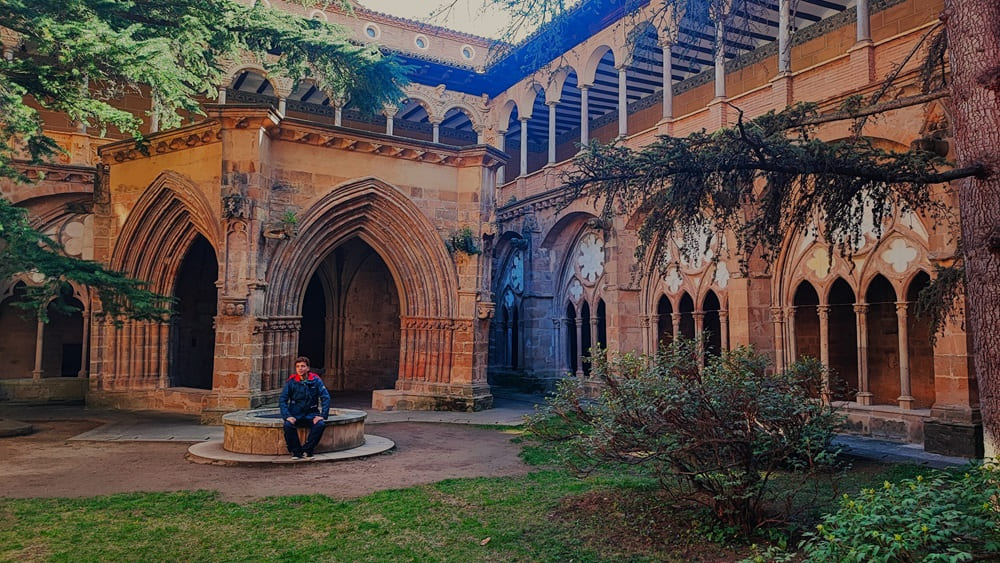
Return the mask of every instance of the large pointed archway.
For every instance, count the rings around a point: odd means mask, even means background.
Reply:
[[[268,289],[263,307],[265,362],[261,379],[265,391],[278,388],[281,373],[289,366],[298,347],[303,301],[312,276],[337,249],[358,242],[368,247],[383,261],[388,275],[380,279],[392,279],[399,301],[399,351],[394,393],[376,391],[372,404],[378,408],[400,408],[417,409],[440,408],[475,409],[487,407],[493,402],[485,377],[485,361],[477,357],[475,323],[471,310],[460,316],[458,282],[455,265],[435,227],[415,204],[395,187],[375,178],[366,178],[334,187],[301,215],[299,234],[277,251],[268,271]]]

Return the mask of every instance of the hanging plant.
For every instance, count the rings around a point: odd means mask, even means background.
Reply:
[[[450,253],[461,252],[471,256],[481,254],[483,250],[477,245],[475,235],[470,227],[464,226],[460,230],[454,231],[445,240],[445,245]]]

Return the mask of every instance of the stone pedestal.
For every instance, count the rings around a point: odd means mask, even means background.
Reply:
[[[984,455],[984,449],[983,428],[981,424],[965,424],[944,422],[937,419],[930,419],[924,422],[924,448],[927,452],[945,455],[982,459]]]

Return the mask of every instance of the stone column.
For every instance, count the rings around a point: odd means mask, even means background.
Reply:
[[[83,344],[80,357],[81,367],[77,375],[80,378],[86,378],[88,373],[87,357],[90,328],[90,310],[84,310],[82,317],[82,340]]]
[[[704,329],[704,320],[705,312],[697,311],[692,313],[694,319],[696,339],[696,351],[699,362],[699,365],[704,365],[705,354]]]
[[[898,328],[899,356],[900,396],[897,400],[901,409],[912,409],[914,401],[911,389],[908,349],[907,302],[897,302],[896,307]]]
[[[784,309],[786,327],[787,345],[788,354],[787,354],[789,366],[797,360],[797,346],[795,328],[795,306],[791,306]]]
[[[785,75],[791,73],[790,56],[791,52],[790,35],[791,20],[790,13],[790,8],[791,0],[779,0],[778,51],[778,75]]]
[[[32,372],[32,380],[39,381],[42,377],[43,371],[42,367],[43,351],[44,327],[45,325],[39,316],[36,325],[36,338],[35,347],[34,368]]]
[[[784,347],[782,309],[776,306],[771,306],[770,311],[773,325],[775,348],[775,370],[780,371],[785,370],[785,356]]]
[[[505,183],[506,165],[500,166],[497,170],[497,185],[499,186]],[[506,152],[506,130],[498,131],[499,141],[499,145],[498,147],[501,152]]]
[[[394,133],[394,117],[398,112],[398,107],[388,105],[384,107],[382,112],[386,119],[386,135],[392,136]]]
[[[277,113],[282,117],[284,117],[286,112],[286,97],[279,97],[278,100]]]
[[[590,328],[590,341],[589,346],[592,351],[597,345],[598,343],[598,333],[597,335],[598,320],[596,316],[596,308],[592,312],[589,320]]]
[[[226,104],[227,98],[227,89],[225,85],[218,87],[218,91],[217,102],[219,104]]]
[[[724,18],[719,17],[715,24],[716,29],[715,62],[715,98],[726,98],[725,70],[725,52],[724,29]]]
[[[871,41],[869,0],[857,0],[856,9],[856,18],[857,22],[856,27],[857,32],[856,37],[859,43]]]
[[[823,392],[824,400],[829,401],[831,397],[829,374],[829,319],[830,307],[827,305],[819,305],[817,308],[817,314],[819,318],[820,360],[824,367],[823,378]]]
[[[660,43],[663,52],[662,87],[662,119],[667,120],[673,117],[672,71],[671,42],[665,41]]]
[[[590,85],[583,84],[579,86],[581,94],[580,141],[581,145],[587,145],[589,142],[589,93]]]
[[[644,315],[639,318],[645,334],[644,343],[645,348],[644,353],[648,355],[656,352],[658,341],[658,325],[659,315]]]
[[[868,304],[858,303],[853,307],[856,314],[857,336],[858,362],[858,384],[859,390],[857,396],[857,402],[862,405],[871,405],[872,395],[869,390],[867,352],[868,341],[867,332],[867,320]]]
[[[527,156],[528,134],[528,129],[527,125],[530,117],[519,116],[519,121],[521,122],[520,139],[521,142],[520,147],[520,176],[522,177],[527,175]]]
[[[730,349],[729,344],[729,317],[728,310],[720,310],[718,311],[720,322],[720,331],[721,351],[727,351]]]
[[[340,127],[338,126],[342,126],[342,106],[338,104],[334,109],[334,125]]]
[[[556,162],[556,107],[559,103],[554,101],[547,103],[548,107],[548,163],[552,164]]]
[[[675,340],[681,336],[680,331],[681,313],[677,312],[673,312],[671,315],[672,325],[674,338]]]
[[[580,378],[582,378],[584,374],[583,365],[583,353],[582,348],[583,344],[582,335],[582,330],[583,320],[579,316],[575,318],[575,325],[577,348],[576,367],[576,371],[575,375]]]
[[[440,122],[432,122],[432,143],[440,143]]]
[[[618,73],[618,113],[619,129],[618,133],[620,137],[624,137],[628,135],[628,130],[627,117],[628,119],[627,107],[628,103],[627,98],[627,81],[626,66],[617,67]]]

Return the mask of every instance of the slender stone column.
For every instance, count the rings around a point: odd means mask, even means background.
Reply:
[[[721,351],[725,352],[729,350],[729,323],[728,310],[720,310],[718,311],[720,323],[720,331]]]
[[[777,371],[781,371],[785,369],[785,354],[783,345],[784,337],[782,309],[773,305],[770,310],[773,325],[774,335],[775,357],[775,367]]]
[[[618,69],[618,119],[619,123],[618,132],[620,137],[625,137],[628,133],[628,127],[627,120],[628,116],[627,109],[627,80],[626,67],[623,66]]]
[[[829,317],[830,307],[827,305],[819,305],[817,308],[817,314],[819,318],[820,360],[825,368],[823,375],[823,392],[824,400],[829,401],[831,397],[829,374]]]
[[[556,162],[556,107],[559,102],[548,102],[548,163],[552,164]]]
[[[704,329],[704,312],[696,311],[698,312],[691,313],[694,319],[696,339],[696,351],[699,362],[699,365],[704,365],[705,354]]]
[[[577,344],[576,373],[577,377],[582,378],[584,374],[583,365],[583,353],[582,349],[583,345],[582,332],[583,321],[581,317],[575,317],[576,340]]]
[[[227,98],[227,91],[226,86],[220,86],[218,89],[217,104],[226,104]]]
[[[580,128],[581,132],[580,137],[580,141],[581,145],[587,145],[589,142],[589,93],[590,85],[580,85],[579,87],[581,94],[581,107]]]
[[[869,0],[857,0],[856,8],[857,18],[857,42],[871,42],[870,19]]]
[[[527,155],[528,133],[527,125],[530,118],[519,116],[519,121],[521,122],[520,139],[521,142],[520,147],[520,176],[522,177],[527,175]]]
[[[432,143],[440,143],[440,123],[432,122]]]
[[[150,105],[150,133],[155,133],[159,131],[159,124],[160,118],[158,110],[158,105],[155,100],[155,97],[151,96]]]
[[[506,130],[501,130],[503,131],[498,131],[499,139],[499,147],[498,147],[501,152],[506,152]],[[499,167],[497,171],[497,186],[501,185],[505,183],[506,165]]]
[[[858,384],[859,390],[857,396],[857,402],[862,405],[870,405],[872,400],[872,395],[869,389],[867,356],[868,348],[867,321],[868,304],[860,303],[854,304],[854,310],[856,314],[857,336],[858,370]]]
[[[790,13],[790,8],[791,0],[779,0],[778,53],[778,75],[784,75],[791,72],[790,57],[791,52],[790,35],[791,20]]]
[[[282,97],[278,97],[278,104],[277,111],[280,116],[284,117],[286,112],[286,98]]]
[[[342,126],[342,105],[336,105],[334,109],[334,126]]]
[[[81,367],[76,377],[83,378],[87,377],[88,371],[88,366],[87,361],[90,326],[90,317],[89,310],[84,310],[82,317],[82,340],[83,344],[80,357]]]
[[[44,327],[45,326],[40,317],[36,324],[36,336],[35,349],[34,368],[32,372],[32,379],[37,381],[42,378],[43,371],[42,367],[43,351]]]
[[[659,315],[645,315],[641,317],[641,321],[643,328],[646,332],[646,337],[644,341],[646,348],[644,352],[647,354],[652,354],[656,352],[658,344],[658,337]]]
[[[896,307],[898,330],[900,393],[898,400],[900,408],[905,409],[912,409],[915,398],[912,396],[909,363],[908,347],[907,302],[897,302]]]
[[[590,328],[590,349],[593,350],[598,344],[598,333],[597,335],[598,320],[596,316],[596,309],[591,315],[589,320]]]
[[[671,119],[673,115],[672,71],[671,43],[669,41],[661,42],[661,46],[663,51],[662,86],[662,119]]]
[[[715,98],[726,98],[725,70],[725,51],[724,28],[723,18],[720,17],[716,23],[715,68]]]
[[[680,326],[682,314],[678,312],[673,312],[675,313],[671,313],[671,317],[674,337],[675,341],[680,335]]]
[[[795,306],[791,306],[784,309],[786,327],[788,364],[793,364],[797,359],[797,347],[795,327]]]
[[[394,135],[394,116],[398,113],[398,109],[394,106],[386,106],[382,112],[386,119],[386,134],[390,136]]]

